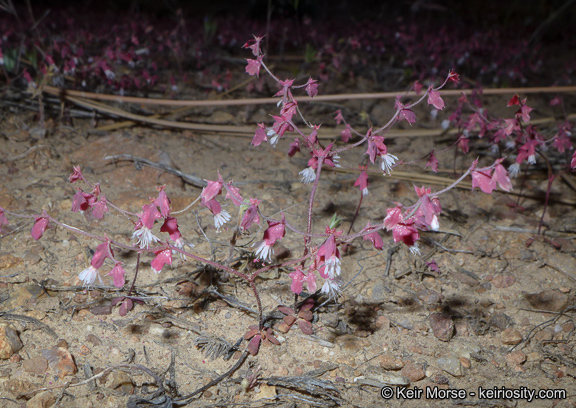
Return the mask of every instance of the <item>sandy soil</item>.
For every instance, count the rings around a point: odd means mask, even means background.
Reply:
[[[533,171],[525,181],[514,180],[514,192],[538,198],[456,189],[442,197],[444,212],[439,233],[423,233],[422,256],[414,256],[386,235],[384,251],[378,252],[367,242],[359,241],[343,256],[343,280],[348,284],[336,302],[329,302],[314,312],[314,336],[303,335],[295,325],[287,334],[277,331],[282,315],[276,312],[269,321],[283,344],[262,348],[257,356],[248,358],[232,375],[193,398],[188,406],[381,406],[528,406],[526,399],[477,393],[482,389],[566,390],[554,398],[531,401],[530,407],[576,407],[576,376],[574,304],[576,216],[574,210],[575,193],[561,178],[553,184],[553,199],[544,217],[545,237],[528,244],[541,218],[546,180],[545,171]],[[2,230],[0,243],[0,321],[14,327],[24,347],[0,363],[0,407],[41,406],[77,407],[166,406],[167,399],[187,395],[223,374],[235,364],[241,353],[232,351],[212,360],[194,344],[201,332],[213,348],[220,344],[234,345],[255,322],[256,301],[244,281],[203,269],[193,261],[176,259],[173,266],[156,275],[150,268],[151,255],[144,255],[135,290],[144,302],[122,318],[110,300],[127,293],[136,262],[136,253],[118,251],[128,273],[124,290],[116,291],[109,276],[102,276],[106,285],[84,290],[77,276],[89,263],[98,242],[59,228],[50,228],[39,242],[30,237],[31,220],[10,217],[10,225]],[[50,115],[45,138],[38,136],[36,114],[3,110],[0,128],[0,207],[24,214],[39,214],[43,209],[61,221],[97,235],[106,235],[130,244],[133,224],[113,212],[100,221],[70,212],[75,188],[66,180],[74,165],[80,165],[91,182],[99,182],[108,200],[125,209],[139,211],[164,183],[174,211],[185,208],[201,191],[164,171],[128,162],[113,163],[102,158],[111,154],[129,154],[168,164],[205,179],[215,179],[218,172],[237,183],[244,197],[262,198],[261,210],[272,216],[282,210],[293,225],[303,227],[310,187],[300,184],[298,174],[309,159],[300,154],[291,159],[285,154],[292,139],[282,140],[276,149],[267,144],[254,149],[248,136],[187,132],[140,126],[95,133],[93,127],[116,122],[100,117],[96,124],[87,119],[63,119]],[[320,186],[315,212],[315,229],[321,230],[335,211],[341,215],[347,230],[354,215],[359,196],[353,172],[327,172]],[[353,229],[381,220],[394,201],[409,203],[413,198],[413,182],[376,173],[371,176],[370,195],[365,199]],[[208,226],[203,236],[198,225],[211,225],[211,216],[196,206],[179,217],[181,230],[199,255],[222,260],[227,256],[231,227],[218,232]],[[360,124],[362,110],[375,122],[384,124],[393,108],[392,101],[350,101],[339,103],[309,105],[304,110],[309,120],[331,124],[335,108],[357,113],[352,122]],[[266,120],[273,107],[199,108],[191,117],[197,121],[245,126]],[[288,272],[280,269],[257,281],[265,312],[273,313],[279,304],[293,305]],[[388,138],[389,151],[408,162],[454,140],[440,135],[434,138]],[[439,157],[442,176],[452,177],[452,168],[465,169],[481,149],[465,157],[449,152]],[[299,237],[288,233],[276,255],[296,258],[301,252]],[[134,366],[148,368],[165,382],[165,392],[154,400],[155,405],[136,404],[137,398],[151,398],[156,388],[153,377]],[[68,350],[77,370],[60,376],[67,359],[58,355],[50,366],[50,350]],[[446,390],[466,390],[464,399],[426,400],[426,393],[435,390],[441,397]],[[255,229],[238,242],[247,252],[263,233]],[[425,391],[417,400],[404,400],[402,383]],[[548,115],[547,99],[534,97],[535,118]],[[342,158],[343,168],[358,168],[363,151]],[[433,122],[426,111],[419,110],[420,125],[437,128],[442,117]],[[422,163],[398,168],[415,175],[429,173]],[[72,386],[121,363],[131,367],[117,368],[86,384]],[[508,97],[486,98],[490,106],[505,106]],[[379,394],[389,384],[394,395],[386,403]],[[259,377],[253,388],[244,391],[241,382]],[[433,271],[425,264],[434,259],[439,271]],[[358,91],[370,88],[357,83]]]

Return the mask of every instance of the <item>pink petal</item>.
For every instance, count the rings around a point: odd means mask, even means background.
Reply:
[[[172,252],[169,248],[156,252],[155,251],[156,257],[152,260],[151,265],[154,270],[159,273],[162,269],[165,264],[171,265],[172,263]]]

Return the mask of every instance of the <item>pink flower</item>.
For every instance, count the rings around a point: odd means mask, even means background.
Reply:
[[[260,43],[264,36],[262,37],[254,36],[253,35],[254,39],[249,40],[241,47],[244,48],[248,48],[252,50],[254,56],[259,56],[260,54]]]
[[[576,169],[576,152],[575,152],[572,157],[571,164],[572,165],[570,165],[572,169]]]
[[[417,242],[419,238],[419,234],[417,229],[413,225],[412,219],[407,221],[396,224],[393,228],[393,237],[395,242],[403,242],[410,248],[411,252],[415,253],[419,253]]]
[[[309,78],[308,83],[307,81],[305,89],[308,95],[312,98],[318,94],[318,90],[317,89],[318,87],[317,80],[315,80],[311,78]]]
[[[263,240],[260,244],[256,251],[255,256],[263,261],[271,261],[271,256],[273,253],[273,245],[279,240],[285,236],[285,221],[284,214],[282,214],[282,219],[279,221],[268,221],[268,227],[265,231],[263,236]]]
[[[490,195],[495,187],[496,187],[494,183],[492,183],[492,177],[490,172],[482,171],[478,171],[474,170],[472,173],[472,188],[479,187],[484,192]]]
[[[223,210],[221,206],[218,201],[214,199],[207,201],[203,198],[201,200],[201,204],[208,208],[212,212],[214,219],[214,224],[216,229],[218,229],[232,218],[227,211]]]
[[[438,161],[434,154],[434,151],[432,151],[430,155],[429,159],[425,167],[426,169],[429,165],[433,172],[437,173],[438,171]]]
[[[352,136],[351,132],[351,128],[349,124],[346,124],[345,129],[341,131],[341,133],[340,134],[343,142],[346,143],[349,141]]]
[[[290,145],[288,153],[289,157],[293,157],[296,153],[300,151],[300,143],[299,139],[295,138],[293,142]]]
[[[375,248],[375,249],[380,250],[384,249],[383,248],[383,240],[381,236],[379,235],[378,230],[375,230],[369,234],[365,235],[362,240],[367,240],[371,241]],[[365,228],[365,230],[369,231],[370,230],[375,228],[371,226],[369,222]]]
[[[113,258],[113,254],[112,249],[109,242],[107,241],[100,244],[97,248],[93,257],[91,261],[91,266],[97,269],[101,268],[106,258]]]
[[[74,166],[73,169],[73,173],[69,176],[69,180],[71,184],[72,183],[79,180],[83,180],[84,178],[82,174],[80,166]]]
[[[174,241],[176,246],[181,248],[183,244],[181,237],[182,237],[178,227],[178,223],[176,218],[172,217],[166,217],[164,223],[160,229],[161,232],[167,232],[169,235],[171,240]]]
[[[305,277],[301,269],[297,268],[292,272],[288,276],[292,279],[291,290],[292,292],[296,294],[300,294],[303,290],[303,284]]]
[[[332,232],[330,236],[325,241],[318,250],[317,257],[318,263],[324,262],[323,266],[321,266],[319,270],[320,276],[326,279],[334,280],[338,276],[341,274],[341,256],[336,244],[335,237],[336,232],[333,232],[327,228],[327,232]]]
[[[244,212],[242,219],[240,223],[240,227],[245,230],[249,229],[252,224],[256,223],[260,224],[260,219],[258,211],[258,208],[260,201],[257,199],[250,198],[250,205]]]
[[[330,298],[335,297],[338,295],[340,288],[340,280],[338,279],[330,280],[332,279],[326,279],[322,287],[321,292],[327,294]]]
[[[151,263],[152,268],[155,272],[160,273],[165,264],[172,265],[172,252],[169,248],[155,252],[155,257]]]
[[[162,217],[155,204],[150,204],[148,205],[143,205],[139,221],[136,223],[134,232],[132,238],[137,240],[136,244],[141,248],[148,248],[151,243],[160,241],[151,231],[153,227],[155,220]]]
[[[497,164],[494,170],[490,184],[493,189],[495,189],[497,183],[501,189],[508,192],[512,189],[512,185],[509,177],[508,172],[501,164]]]
[[[359,176],[353,185],[359,187],[359,188],[361,192],[362,196],[367,196],[369,192],[368,189],[369,184],[368,181],[368,175],[365,170],[362,170]]]
[[[263,141],[268,141],[267,132],[267,130],[264,124],[265,123],[260,123],[259,125],[258,123],[258,128],[256,129],[255,134],[251,143],[255,146],[259,146]]]
[[[101,219],[103,218],[105,213],[109,212],[107,205],[107,201],[105,196],[106,195],[102,194],[97,202],[90,204],[92,209],[92,215],[97,219]]]
[[[99,274],[97,269],[92,265],[86,269],[83,270],[78,276],[80,280],[84,282],[82,286],[89,287],[95,282],[95,281],[97,277],[101,285],[103,283],[102,279]]]
[[[204,180],[207,181],[207,187],[204,187],[201,194],[202,199],[207,202],[213,199],[218,195],[221,194],[222,188],[224,184],[224,181],[218,172],[218,181]]]
[[[83,212],[87,210],[91,206],[89,205],[96,201],[94,194],[85,193],[80,189],[78,189],[74,196],[71,211],[74,212],[79,212],[79,211]]]
[[[158,198],[154,201],[154,203],[160,210],[162,217],[167,217],[170,213],[170,206],[171,202],[167,195],[165,191],[165,186],[162,186],[157,188],[159,192]]]
[[[440,110],[444,109],[445,104],[441,97],[439,92],[436,89],[435,91],[431,85],[428,90],[428,104],[429,104],[433,105],[436,109]]]
[[[400,121],[405,120],[411,125],[416,122],[416,116],[414,112],[408,107],[405,106],[407,105],[402,104],[398,98],[396,98],[395,105],[395,109],[399,112],[398,117]]]
[[[259,78],[259,73],[262,63],[262,56],[259,56],[255,59],[247,59],[247,65],[245,70],[248,74],[252,76],[255,75]]]
[[[114,267],[107,275],[108,276],[112,276],[114,285],[118,288],[122,288],[123,287],[125,282],[125,278],[124,277],[126,272],[125,271],[120,262],[116,262],[115,266]]]
[[[336,111],[336,115],[334,119],[335,120],[337,124],[339,124],[344,121],[344,119],[341,111],[340,109]]]
[[[35,218],[35,222],[32,228],[31,233],[32,237],[36,240],[39,240],[43,235],[46,230],[49,226],[49,221],[48,216],[44,210],[42,217]]]
[[[388,231],[392,230],[396,225],[404,221],[402,213],[402,209],[399,207],[395,207],[393,208],[388,208],[387,211],[387,215],[384,220],[384,225]]]

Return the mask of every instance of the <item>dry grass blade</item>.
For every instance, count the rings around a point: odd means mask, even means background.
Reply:
[[[205,334],[198,337],[193,341],[194,345],[201,349],[202,353],[208,358],[212,361],[224,355],[228,354],[232,347],[228,342],[220,337]]]

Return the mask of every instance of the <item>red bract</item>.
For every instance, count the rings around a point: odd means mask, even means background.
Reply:
[[[433,150],[432,153],[431,153],[428,161],[425,167],[426,168],[430,166],[433,172],[437,173],[438,171],[438,166],[439,164],[437,159],[435,155]]]
[[[164,222],[164,223],[160,229],[161,232],[167,232],[169,235],[171,240],[175,242],[179,242],[181,235],[180,231],[179,231],[177,219],[173,217],[167,217]]]
[[[347,143],[350,139],[352,135],[351,132],[351,128],[349,124],[348,125],[347,123],[345,128],[340,134],[344,143]]]
[[[260,54],[260,43],[264,36],[260,37],[254,36],[254,40],[249,40],[241,47],[243,48],[247,48],[251,49],[254,56],[259,56]]]
[[[268,259],[269,262],[271,259],[271,254],[273,254],[272,246],[279,240],[284,237],[285,233],[285,218],[283,213],[281,221],[267,221],[269,226],[265,231],[263,236],[263,240],[260,244],[256,252],[256,257],[264,261]]]
[[[456,84],[459,82],[459,74],[458,74],[452,70],[449,73],[448,79]]]
[[[414,112],[409,108],[402,104],[398,98],[397,98],[395,102],[395,108],[398,112],[399,110],[398,116],[399,120],[405,120],[411,125],[415,123],[416,121],[416,116]]]
[[[572,165],[570,165],[572,169],[576,169],[576,152],[575,152],[572,157],[571,164]]]
[[[419,238],[419,234],[417,229],[413,225],[413,221],[409,221],[396,224],[392,229],[393,233],[393,237],[395,242],[403,242],[409,247],[415,247],[417,242]]]
[[[112,249],[108,241],[100,244],[97,248],[93,257],[91,261],[91,266],[97,269],[101,268],[106,258],[112,258],[113,254]]]
[[[259,73],[262,63],[262,57],[258,56],[256,60],[252,59],[247,59],[246,73],[247,73],[252,76],[255,75],[259,78]]]
[[[260,202],[258,199],[250,198],[250,205],[245,211],[243,215],[242,219],[240,223],[240,227],[246,231],[252,224],[256,223],[260,224],[260,218],[258,212],[258,207]]]
[[[169,248],[158,251],[155,252],[155,257],[151,263],[152,268],[155,272],[160,273],[164,265],[169,264],[167,265],[172,265],[172,252]]]
[[[80,166],[74,166],[73,169],[73,173],[69,176],[69,180],[71,184],[72,183],[79,180],[83,180],[84,179],[82,174]]]
[[[492,178],[490,172],[480,171],[472,171],[472,188],[480,187],[482,191],[486,193],[491,194],[495,186],[492,182]]]
[[[160,210],[162,217],[167,217],[170,213],[170,206],[171,202],[167,195],[165,191],[165,186],[160,186],[162,187],[157,187],[157,188],[159,192],[158,198],[154,201],[154,203]]]
[[[394,228],[397,224],[403,222],[402,208],[398,207],[393,207],[395,208],[388,208],[387,211],[387,215],[384,220],[384,225],[388,231],[389,231]]]
[[[508,172],[500,163],[495,168],[490,182],[493,189],[495,189],[497,183],[501,189],[508,192],[512,189],[512,185],[509,177]]]
[[[293,142],[290,145],[288,153],[289,157],[293,157],[297,152],[300,152],[300,143],[299,139],[295,138]]]
[[[368,189],[369,184],[368,181],[368,175],[366,171],[362,170],[359,176],[353,185],[359,187],[360,191],[363,196],[367,196],[369,192]]]
[[[109,212],[109,211],[106,198],[104,194],[102,194],[99,198],[99,200],[91,205],[92,209],[92,215],[97,219],[101,219],[103,218],[105,213]]]
[[[344,119],[341,110],[337,110],[336,113],[336,115],[334,119],[335,120],[337,124],[339,124],[344,121]]]
[[[318,94],[318,89],[317,91],[318,86],[317,81],[312,79],[310,77],[306,85],[305,89],[308,95],[312,98]]]
[[[126,272],[125,271],[120,262],[117,262],[112,270],[106,275],[111,276],[112,276],[113,280],[113,284],[118,288],[122,288],[123,287],[125,282],[125,278],[124,277]]]
[[[207,180],[207,187],[204,187],[201,194],[202,200],[209,201],[213,199],[218,195],[221,194],[222,188],[224,184],[224,181],[218,172],[218,181],[213,181]]]
[[[432,86],[430,86],[428,92],[428,104],[429,104],[433,105],[436,109],[440,110],[444,109],[445,104],[438,91],[434,90]]]
[[[43,211],[43,216],[41,217],[36,218],[33,226],[31,232],[32,237],[36,240],[39,240],[43,235],[49,225],[49,221],[48,216],[45,211],[44,213]]]
[[[383,241],[377,230],[375,230],[369,234],[365,235],[362,240],[367,240],[371,241],[374,246],[376,250],[382,250],[383,248]],[[367,226],[366,224],[365,230],[371,230],[375,228],[371,226],[369,222],[368,222]]]
[[[260,123],[259,125],[258,123],[258,128],[256,129],[255,134],[251,143],[255,146],[259,146],[263,141],[268,141],[267,134],[267,130],[264,124]]]
[[[229,199],[237,206],[241,205],[243,201],[243,199],[239,192],[238,188],[232,185],[233,181],[229,181],[231,182],[224,184],[225,189],[226,187],[227,193],[224,199]]]
[[[89,208],[91,204],[95,202],[96,198],[93,194],[85,193],[79,189],[74,196],[71,211],[74,212],[85,211]]]

